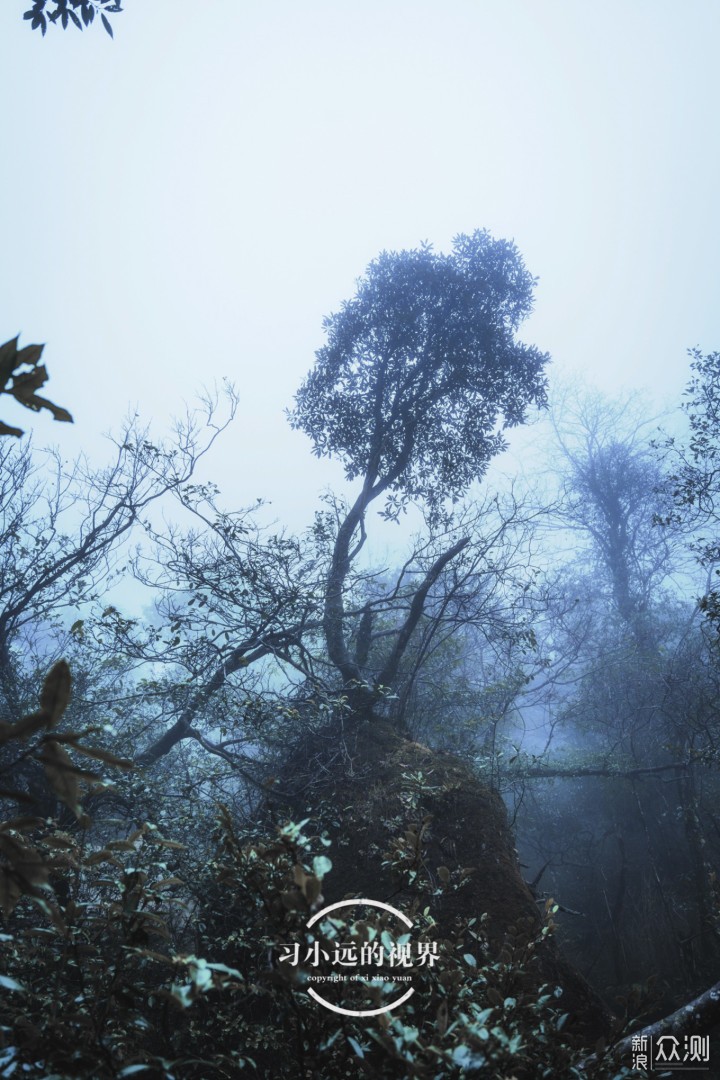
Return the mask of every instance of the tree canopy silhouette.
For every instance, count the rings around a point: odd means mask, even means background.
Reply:
[[[513,242],[495,239],[485,230],[455,237],[451,254],[438,254],[427,243],[412,251],[382,252],[359,281],[356,295],[323,322],[328,343],[316,352],[316,364],[304,381],[290,415],[291,424],[311,436],[315,454],[336,456],[343,462],[349,481],[363,475],[368,495],[373,498],[385,491],[404,497],[420,497],[432,503],[459,496],[472,481],[483,474],[491,457],[505,446],[497,424],[501,416],[506,427],[522,423],[530,403],[545,404],[546,384],[543,370],[549,356],[516,340],[515,331],[532,310],[534,282]]]

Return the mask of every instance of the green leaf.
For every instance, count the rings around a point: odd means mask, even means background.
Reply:
[[[347,1037],[349,1043],[358,1057],[362,1058],[364,1057],[364,1053],[363,1049],[360,1045],[351,1035]]]
[[[313,858],[313,871],[316,877],[323,878],[332,868],[332,862],[327,856],[321,855]]]

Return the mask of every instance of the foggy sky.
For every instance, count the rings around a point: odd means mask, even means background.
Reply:
[[[98,25],[83,33],[50,28],[45,40],[22,19],[23,1],[6,0],[0,11],[4,197],[2,219],[2,341],[22,331],[21,344],[44,341],[51,378],[47,395],[74,412],[74,428],[3,405],[2,417],[60,444],[69,457],[81,448],[101,457],[101,432],[118,426],[130,404],[162,430],[201,384],[230,377],[241,389],[241,414],[212,457],[211,468],[231,507],[270,497],[277,516],[297,527],[311,518],[318,490],[342,476],[339,467],[314,460],[304,435],[290,431],[282,414],[322,342],[321,319],[352,293],[355,279],[380,250],[415,246],[424,239],[445,250],[456,233],[481,228],[515,240],[538,281],[535,313],[520,336],[550,352],[559,367],[584,374],[606,391],[646,386],[662,398],[677,398],[687,378],[687,347],[720,348],[718,304],[717,122],[720,9],[714,0],[618,0],[600,5],[570,0],[470,0],[466,2],[260,3],[127,0],[111,41]]]

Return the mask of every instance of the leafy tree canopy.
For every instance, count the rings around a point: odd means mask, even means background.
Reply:
[[[437,254],[428,243],[413,251],[383,252],[359,279],[356,295],[323,322],[328,342],[316,352],[316,362],[297,395],[290,423],[310,435],[316,456],[339,456],[349,480],[362,476],[371,499],[384,492],[427,499],[431,505],[460,496],[470,483],[483,474],[491,457],[505,446],[499,422],[506,428],[523,422],[529,404],[546,404],[545,353],[516,341],[516,330],[532,310],[534,282],[513,242],[495,239],[485,230],[455,237],[451,254]]]

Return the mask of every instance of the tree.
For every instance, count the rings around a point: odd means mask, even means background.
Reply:
[[[94,469],[82,458],[69,469],[58,454],[46,451],[45,471],[27,443],[0,442],[0,703],[4,719],[17,723],[28,708],[37,679],[37,667],[47,667],[47,653],[74,617],[74,630],[81,635],[84,614],[113,579],[122,546],[136,526],[146,524],[151,505],[189,482],[198,462],[225,425],[214,420],[216,402],[205,401],[208,434],[202,442],[197,417],[190,415],[177,425],[174,442],[153,444],[146,431],[131,421],[115,444],[115,460],[105,469]],[[32,788],[37,778],[32,767],[22,779]],[[230,390],[229,403],[231,416],[236,402]]]
[[[542,762],[521,757],[517,776],[505,775],[505,781],[522,789],[525,801],[518,816],[526,844],[534,846],[551,892],[595,923],[597,977],[614,982],[618,989],[652,969],[671,982],[681,976],[695,988],[711,973],[717,947],[712,930],[712,808],[716,785],[699,763],[713,741],[713,691],[697,610],[680,591],[688,562],[676,521],[661,529],[655,524],[666,511],[662,464],[645,434],[652,420],[630,398],[618,403],[588,392],[566,397],[555,410],[554,430],[562,453],[563,498],[555,519],[572,540],[573,555],[566,581],[555,589],[576,602],[563,622],[554,617],[555,680],[544,707],[565,744],[562,753]],[[542,791],[541,776],[565,776],[564,791]],[[575,828],[567,830],[568,814],[572,812]],[[563,674],[556,673],[560,661],[568,663]]]
[[[287,762],[297,778],[295,809],[305,806],[312,773],[315,803],[331,809],[328,831],[361,828],[366,841],[337,854],[337,889],[380,890],[393,897],[404,888],[387,875],[393,860],[378,861],[389,820],[406,823],[409,850],[431,850],[441,878],[470,863],[479,867],[463,895],[439,902],[433,916],[448,934],[455,918],[487,911],[493,951],[521,921],[536,927],[539,918],[535,901],[522,879],[512,852],[503,801],[455,759],[404,740],[384,719],[378,705],[403,677],[403,660],[427,612],[452,620],[474,589],[491,596],[480,560],[462,565],[474,542],[450,509],[485,472],[492,457],[505,446],[502,428],[524,422],[530,405],[545,405],[545,353],[516,341],[516,330],[532,308],[533,281],[514,246],[478,232],[456,238],[451,255],[436,255],[428,245],[409,252],[383,254],[369,266],[352,299],[325,321],[328,343],[317,352],[315,366],[298,393],[290,421],[312,438],[315,454],[340,457],[348,479],[361,481],[361,491],[337,522],[324,589],[323,628],[329,659],[340,675],[346,707],[337,717],[357,722],[337,724],[333,750],[324,758],[315,746],[303,761],[294,748]],[[373,604],[359,616],[348,611],[355,561],[366,540],[367,508],[383,495],[385,518],[395,520],[411,499],[424,510],[431,543],[413,569],[391,592],[400,601],[399,610],[385,609],[390,625],[380,668],[368,671],[368,642],[373,643]],[[597,1036],[609,1020],[605,1009],[581,978],[552,948],[542,951],[543,978],[564,985],[569,1007]],[[488,864],[485,842],[491,835],[497,842]]]
[[[717,567],[720,562],[720,509],[718,505],[720,491],[720,351],[703,355],[698,348],[690,351],[692,376],[686,388],[683,406],[689,425],[689,438],[686,443],[670,437],[665,445],[671,470],[665,483],[666,491],[675,504],[673,510],[658,520],[667,527],[680,524],[692,530],[694,537],[692,546],[700,565],[707,570],[707,587],[699,602],[701,607],[714,627],[720,630],[720,590],[712,585],[719,574]]]
[[[503,496],[486,492],[454,511],[451,530],[428,529],[428,536],[418,538],[412,552],[398,573],[395,587],[373,588],[350,635],[363,679],[371,685],[387,685],[390,677],[395,691],[384,710],[398,727],[443,748],[463,746],[467,754],[488,743],[490,730],[499,721],[498,709],[490,709],[490,698],[497,702],[499,683],[504,682],[502,715],[506,715],[538,663],[533,623],[548,601],[537,586],[539,571],[534,564],[532,538],[538,518],[538,511],[512,489]],[[391,671],[389,663],[397,650],[397,631],[407,620],[419,586],[442,552],[454,546],[461,537],[468,543],[447,563],[427,593],[413,636]]]
[[[411,498],[427,504],[433,521],[441,520],[444,501],[458,499],[473,481],[482,477],[491,458],[506,445],[499,424],[508,427],[524,422],[529,405],[546,403],[544,368],[548,355],[516,341],[516,330],[532,309],[534,281],[513,243],[493,239],[486,230],[456,237],[451,255],[436,254],[427,243],[414,250],[382,254],[370,264],[353,298],[323,322],[329,340],[316,354],[316,363],[299,391],[289,421],[310,436],[316,456],[334,455],[343,462],[348,480],[362,479],[362,489],[338,528],[326,583],[323,625],[329,656],[349,688],[362,682],[360,667],[349,651],[344,624],[343,588],[352,562],[365,542],[365,514],[370,503],[385,495],[384,516],[394,520]],[[428,592],[447,564],[468,544],[463,537],[436,558],[418,586],[380,682],[394,679],[401,656],[420,618]]]
[[[217,507],[217,492],[212,485],[185,485],[176,492],[183,506],[200,524],[200,528],[151,530],[154,550],[135,561],[135,575],[155,593],[158,619],[154,626],[137,627],[118,617],[113,645],[144,663],[170,668],[169,687],[175,699],[174,722],[138,754],[138,764],[149,767],[183,740],[190,739],[242,770],[246,763],[238,749],[249,740],[246,721],[258,722],[288,690],[287,680],[276,676],[274,687],[264,696],[274,703],[266,708],[262,703],[263,660],[277,661],[281,669],[298,672],[303,680],[312,674],[312,660],[304,639],[320,629],[314,558],[303,542],[258,526],[256,507],[229,513]],[[224,692],[230,697],[217,705],[208,725],[220,734],[215,742],[203,729],[212,701]]]
[[[608,597],[610,606],[639,646],[651,648],[648,610],[676,568],[680,557],[677,529],[658,529],[655,523],[667,503],[661,489],[663,472],[646,434],[650,421],[631,397],[619,403],[587,391],[580,395],[565,394],[553,408],[552,421],[557,443],[564,459],[563,497],[558,516],[564,527],[584,538],[591,556],[596,587]]]

